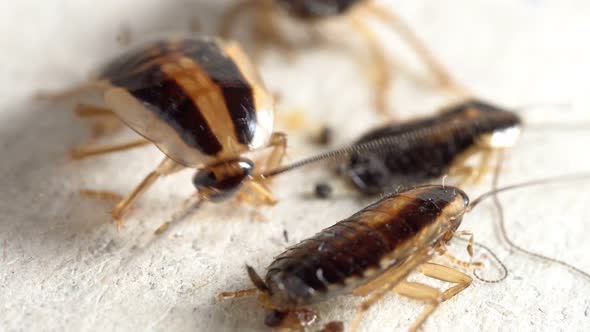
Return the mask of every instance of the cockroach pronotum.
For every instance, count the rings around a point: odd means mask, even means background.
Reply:
[[[403,296],[426,302],[427,306],[410,327],[410,331],[416,331],[440,304],[466,289],[473,282],[470,276],[453,268],[430,262],[433,257],[443,254],[455,263],[467,267],[479,266],[478,262],[462,262],[448,254],[445,247],[454,236],[471,235],[469,231],[457,231],[464,216],[482,201],[499,193],[524,187],[560,181],[578,180],[583,177],[588,178],[590,174],[578,174],[533,181],[497,188],[482,195],[471,202],[466,193],[457,187],[441,185],[425,185],[388,195],[347,218],[290,248],[275,258],[268,268],[264,279],[259,276],[252,267],[247,267],[248,275],[256,288],[235,292],[220,293],[219,298],[228,298],[257,295],[262,305],[271,311],[275,325],[282,320],[284,327],[296,328],[308,325],[314,316],[310,314],[309,306],[345,294],[369,297],[360,304],[349,330],[354,331],[359,327],[363,314],[377,301],[391,290]],[[419,272],[428,277],[457,284],[443,291],[419,282],[410,282],[405,279],[413,272]]]

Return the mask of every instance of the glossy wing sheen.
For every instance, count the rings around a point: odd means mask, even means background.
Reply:
[[[207,157],[236,154],[260,143],[253,141],[257,134],[258,124],[256,97],[257,82],[252,82],[254,76],[250,73],[244,73],[239,64],[226,52],[225,45],[216,39],[206,38],[186,38],[174,40],[150,42],[124,54],[107,65],[102,72],[101,79],[108,80],[115,88],[108,92],[104,99],[112,103],[116,113],[133,129],[155,143],[170,157],[180,163],[190,165],[201,162]],[[140,105],[133,105],[132,96]]]
[[[266,282],[274,293],[281,294],[275,301],[295,306],[316,303],[349,291],[377,277],[382,273],[398,267],[419,254],[419,259],[404,268],[409,272],[417,265],[428,259],[433,252],[432,248],[448,231],[452,232],[457,225],[449,224],[447,216],[450,208],[456,205],[464,208],[463,200],[454,188],[443,188],[438,187],[422,187],[398,194],[388,196],[353,215],[324,230],[313,237],[300,243],[282,254],[269,266]]]

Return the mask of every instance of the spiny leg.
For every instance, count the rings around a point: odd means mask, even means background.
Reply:
[[[83,159],[94,156],[116,152],[132,149],[143,146],[147,145],[152,144],[152,142],[143,138],[129,142],[120,144],[118,144],[107,146],[100,146],[86,145],[74,148],[70,151],[70,155],[73,159],[78,160]]]
[[[392,82],[392,78],[391,69],[389,65],[383,48],[381,47],[378,39],[374,32],[364,23],[362,16],[357,13],[352,13],[349,17],[353,27],[361,34],[368,44],[371,55],[371,80],[374,86],[375,92],[375,102],[377,110],[384,116],[391,117],[387,100],[388,94],[390,90]]]
[[[425,45],[415,34],[411,28],[399,17],[391,11],[378,5],[371,1],[367,1],[361,8],[367,11],[385,23],[392,27],[408,45],[414,49],[417,54],[435,77],[440,86],[451,91],[456,94],[466,96],[470,95],[467,89],[454,80],[450,74],[439,62]]]
[[[175,173],[185,168],[185,166],[179,164],[167,157],[166,157],[155,170],[148,174],[140,184],[135,188],[133,192],[115,206],[112,212],[112,217],[116,222],[119,229],[124,225],[123,217],[138,198],[145,192],[161,177]]]

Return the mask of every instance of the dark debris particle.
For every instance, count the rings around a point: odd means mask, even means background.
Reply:
[[[333,130],[330,127],[324,126],[320,131],[316,139],[317,144],[322,145],[328,145],[332,142],[334,134]]]
[[[314,192],[316,197],[322,199],[326,199],[330,197],[332,193],[332,188],[329,184],[325,183],[319,183],[317,184],[316,184]]]
[[[283,230],[283,235],[285,242],[287,242],[288,244],[289,240],[288,232],[287,230]]]

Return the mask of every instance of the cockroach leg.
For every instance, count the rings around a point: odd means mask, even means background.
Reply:
[[[454,95],[469,96],[467,89],[462,86],[452,78],[451,74],[438,62],[432,53],[405,22],[392,12],[369,0],[364,6],[358,8],[367,12],[391,27],[394,30],[412,47],[436,78],[438,85],[450,91]]]
[[[107,108],[86,104],[79,104],[74,108],[74,113],[77,117],[91,119],[93,120],[92,129],[91,142],[103,136],[108,132],[111,132],[122,127],[122,123],[113,111]]]
[[[244,188],[237,196],[238,201],[251,203],[252,204],[260,203],[270,205],[275,205],[278,201],[274,196],[270,190],[262,183],[255,181],[249,181],[244,184]]]
[[[433,263],[424,263],[417,270],[426,276],[435,279],[451,283],[455,283],[456,285],[446,290],[442,294],[442,300],[445,301],[451,298],[470,286],[472,282],[472,278],[468,275],[450,267]]]
[[[81,104],[77,104],[74,110],[74,114],[78,117],[83,118],[106,117],[116,117],[115,113],[110,109],[94,105],[79,103]]]
[[[237,196],[238,201],[247,202],[263,202],[264,204],[273,205],[278,202],[270,190],[267,186],[270,182],[270,180],[266,180],[255,175],[252,180],[245,183],[245,188],[238,193]],[[265,148],[272,148],[270,154],[265,161],[262,162],[263,166],[261,168],[259,173],[279,167],[286,153],[287,141],[286,134],[278,132],[272,134],[268,144]]]
[[[120,195],[116,193],[109,191],[104,191],[84,190],[80,190],[79,192],[81,196],[89,198],[96,199],[112,201],[117,202],[123,199],[124,198]]]
[[[473,184],[476,184],[482,181],[486,174],[488,174],[490,170],[494,149],[477,145],[469,149],[459,156],[457,158],[454,162],[449,171],[449,175],[454,176],[460,176],[461,178],[458,182],[458,187],[462,187]],[[466,165],[467,160],[478,153],[481,157],[481,158],[476,166],[472,166]]]
[[[287,146],[287,137],[285,133],[277,132],[272,134],[269,142],[268,147],[272,147],[272,150],[264,167],[262,170],[263,171],[274,169],[280,166],[283,159],[285,155]]]
[[[349,19],[353,28],[361,34],[368,44],[368,48],[371,54],[371,63],[372,69],[368,71],[371,75],[371,81],[374,86],[375,95],[374,97],[377,110],[383,115],[391,117],[391,114],[387,100],[388,94],[392,84],[392,73],[383,49],[377,37],[373,31],[367,27],[360,15],[355,12],[350,15]]]
[[[421,283],[404,281],[397,284],[394,289],[397,294],[412,299],[426,302],[429,304],[416,319],[408,330],[411,332],[417,331],[431,314],[435,311],[438,306],[442,301],[443,294],[438,289]]]
[[[33,98],[39,101],[52,102],[58,102],[62,101],[78,96],[98,90],[98,86],[97,82],[91,81],[92,82],[81,83],[73,86],[64,90],[58,92],[54,92],[42,91],[36,93]]]
[[[185,168],[185,166],[179,164],[167,157],[166,157],[155,170],[150,173],[135,189],[131,194],[117,204],[112,213],[112,218],[116,221],[118,229],[121,229],[124,223],[123,217],[135,201],[157,181],[161,177],[175,173]]]
[[[153,144],[144,138],[125,143],[99,147],[100,146],[85,145],[74,148],[70,151],[70,155],[72,159],[78,160],[83,159],[94,156],[116,152],[132,149],[143,146]]]
[[[220,20],[220,25],[218,28],[218,35],[223,38],[226,39],[230,38],[235,24],[240,15],[252,10],[261,9],[266,9],[268,6],[268,2],[264,1],[256,0],[246,0],[242,1],[238,1],[236,4],[225,11]]]
[[[459,259],[455,257],[446,250],[446,248],[439,248],[437,251],[440,255],[446,259],[452,264],[458,266],[460,266],[466,268],[478,268],[483,266],[483,263],[478,261],[474,262],[470,261],[464,261]]]
[[[235,298],[247,297],[257,295],[261,292],[260,290],[256,288],[251,288],[253,289],[248,289],[232,292],[222,292],[217,295],[217,299],[219,300],[223,300]]]
[[[256,43],[256,49],[254,52],[254,61],[258,63],[261,57],[262,49],[266,47],[270,44],[281,49],[285,54],[289,62],[293,62],[295,58],[296,49],[295,45],[287,39],[281,31],[277,19],[278,17],[272,7],[267,7],[254,13],[255,18],[254,27],[254,39]]]

